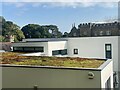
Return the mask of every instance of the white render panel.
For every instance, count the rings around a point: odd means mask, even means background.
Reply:
[[[118,70],[120,74],[120,38],[119,36],[118,39],[118,66],[119,64],[118,68],[119,68]],[[120,83],[119,82],[119,84],[120,84]]]
[[[48,42],[48,50],[49,56],[52,56],[52,51],[54,50],[58,50],[67,49],[67,41],[56,41],[52,42]]]
[[[111,88],[113,88],[113,61],[112,61],[107,65],[108,66],[104,68],[101,72],[101,82],[102,88],[105,88],[105,84],[110,77],[110,82],[111,86],[110,84]]]
[[[68,38],[68,47],[67,45],[68,49],[68,56],[72,57],[76,57],[91,58],[96,58],[105,59],[105,44],[111,44],[112,46],[112,59],[114,62],[114,71],[118,71],[118,36],[110,36],[108,37],[86,37],[72,38]],[[79,52],[76,56],[73,52],[73,49],[78,49],[78,53]]]
[[[29,66],[17,65],[19,66],[9,65],[1,67],[0,68],[2,68],[2,87],[5,88],[33,88],[36,84],[38,87],[39,88],[105,88],[105,83],[110,76],[111,78],[111,88],[113,88],[113,84],[112,86],[113,80],[113,74],[112,60],[106,61],[106,62],[102,64],[99,68],[75,68],[77,69],[69,68],[58,67],[40,66]],[[89,73],[92,73],[93,75],[93,79],[89,79]],[[8,75],[9,72],[9,77]],[[107,71],[107,75],[106,73]]]
[[[2,76],[3,80],[2,82],[3,84],[3,88],[32,88],[35,86],[33,85],[38,85],[38,88],[101,88],[101,80],[100,82],[101,75],[100,73],[101,71],[82,70],[78,70],[56,69],[34,68],[28,68],[12,67],[4,67],[2,68],[3,74],[3,78]],[[94,73],[95,77],[94,79],[88,79],[88,73],[90,72]],[[9,76],[8,78],[8,74],[9,72]]]
[[[119,46],[118,51],[118,73],[119,77],[118,75],[119,82],[119,86],[117,87],[120,87],[120,36],[118,39],[118,48]]]

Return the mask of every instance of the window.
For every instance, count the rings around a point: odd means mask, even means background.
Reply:
[[[60,51],[61,55],[67,55],[67,49],[62,50]]]
[[[59,50],[54,50],[53,52],[52,50],[52,55],[59,55]]]
[[[13,51],[23,51],[23,48],[21,47],[13,47]]]
[[[107,59],[112,59],[112,51],[111,44],[105,44],[105,48],[106,56]]]
[[[13,47],[13,51],[19,51],[32,52],[44,52],[44,47]]]
[[[100,31],[100,35],[102,36],[103,35],[103,31]]]
[[[74,49],[74,54],[78,54],[78,49]]]
[[[34,50],[40,52],[44,52],[44,48],[42,47],[35,47]]]
[[[52,55],[67,55],[67,49],[62,49],[64,50],[56,50],[52,51]]]
[[[34,48],[32,47],[24,47],[24,51],[34,51]]]
[[[106,31],[106,35],[111,35],[111,31]]]

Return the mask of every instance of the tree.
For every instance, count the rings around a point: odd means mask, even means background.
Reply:
[[[25,36],[25,38],[41,38],[42,36],[43,29],[39,26],[41,25],[35,24],[29,24],[27,25],[23,27],[22,27],[21,31],[22,30]]]
[[[25,38],[46,38],[57,37],[61,37],[62,35],[63,34],[59,31],[58,30],[57,26],[53,25],[49,25],[41,26],[37,24],[29,24],[27,25],[23,27],[22,27],[21,31],[22,30],[25,36]],[[53,32],[48,31],[50,30]]]
[[[5,39],[5,37],[1,35],[0,36],[0,42],[3,42]]]
[[[11,21],[6,21],[4,20],[2,24],[2,36],[6,38],[5,39],[6,39],[12,35],[14,35],[15,39],[15,43],[17,41],[21,41],[24,37],[24,35],[22,31],[21,31],[19,26],[15,24]],[[7,40],[3,40],[5,41]]]
[[[64,31],[63,37],[68,37],[69,33],[65,32]]]

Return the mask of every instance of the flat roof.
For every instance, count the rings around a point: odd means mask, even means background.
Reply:
[[[67,39],[61,38],[44,38],[42,39],[36,38],[32,39],[23,39],[24,42],[43,42],[56,41],[67,41]]]
[[[21,56],[19,55],[23,53],[13,52],[4,52],[6,53],[2,53],[2,60],[1,64],[2,64],[6,65],[4,64],[17,65],[25,65],[36,66],[40,66],[55,67],[65,67],[80,68],[98,68],[107,60],[105,59],[94,59],[88,58],[72,57],[57,57],[41,56]]]

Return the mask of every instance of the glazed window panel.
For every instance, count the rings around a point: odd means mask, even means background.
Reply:
[[[35,51],[44,52],[44,47],[35,47],[35,49],[34,47]]]
[[[99,34],[102,35],[103,35],[103,31],[100,31]]]
[[[111,35],[111,31],[106,31],[106,35]]]
[[[52,50],[52,55],[59,55],[59,50],[54,50],[53,52]]]
[[[67,55],[67,49],[62,49],[64,50],[56,50],[52,51],[52,55]]]
[[[61,50],[60,53],[62,55],[67,55],[67,49],[63,49],[65,50]]]
[[[110,44],[105,44],[105,50],[106,58],[108,59],[112,59],[112,45]]]
[[[23,48],[21,47],[13,47],[13,50],[16,51],[23,51]]]
[[[24,51],[34,51],[34,48],[32,47],[24,47]]]

